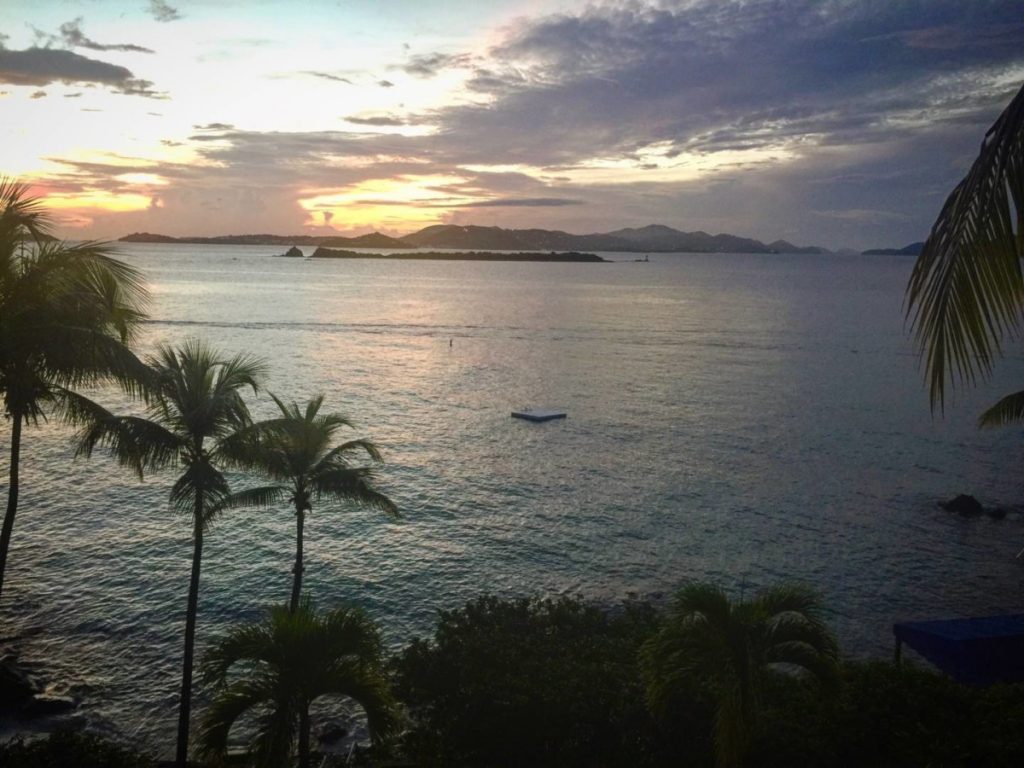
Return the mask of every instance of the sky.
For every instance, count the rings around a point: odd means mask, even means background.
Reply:
[[[901,246],[925,237],[946,196],[971,165],[987,129],[1024,82],[1024,0],[627,0],[591,3],[566,0],[415,0],[264,2],[257,0],[0,0],[0,174],[26,182],[50,207],[65,238],[115,238],[138,230],[172,235],[408,233],[432,224],[532,227],[587,233],[653,224],[831,247]]]

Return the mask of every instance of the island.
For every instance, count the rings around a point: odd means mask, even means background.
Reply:
[[[371,259],[416,260],[499,261],[530,262],[580,262],[595,263],[608,261],[595,254],[576,252],[506,252],[454,251],[409,252],[391,253],[369,253],[318,247],[309,258],[318,259]]]
[[[605,233],[573,234],[558,230],[530,229],[506,229],[494,226],[458,225],[430,225],[416,232],[394,237],[377,232],[351,237],[336,235],[289,235],[257,234],[175,237],[158,234],[136,232],[121,238],[121,242],[167,244],[309,246],[335,248],[410,249],[433,248],[469,251],[505,251],[657,253],[747,253],[770,254],[789,253],[828,254],[828,249],[815,246],[799,246],[781,239],[767,244],[759,240],[727,234],[710,234],[704,231],[686,232],[655,224],[637,228],[627,228]]]

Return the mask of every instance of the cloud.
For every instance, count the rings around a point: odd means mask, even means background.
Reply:
[[[400,66],[403,71],[416,77],[427,78],[434,77],[445,69],[462,68],[469,66],[473,58],[468,54],[447,54],[438,52],[427,54],[419,54],[410,57],[408,61]]]
[[[60,25],[60,36],[65,46],[84,48],[97,51],[118,51],[125,52],[154,53],[152,49],[133,44],[101,44],[92,40],[85,35],[81,28],[83,21],[82,16]]]
[[[232,124],[217,122],[213,122],[203,125],[198,124],[193,126],[194,130],[205,131],[228,131],[235,128]]]
[[[360,116],[353,115],[342,118],[348,122],[359,125],[363,125],[383,127],[402,126],[407,125],[408,121],[402,118],[390,115]]]
[[[16,85],[29,85],[42,86],[57,82],[68,83],[95,83],[116,88],[132,80],[134,75],[127,68],[93,59],[65,50],[32,47],[23,51],[0,49],[0,82]]]
[[[170,22],[180,19],[181,15],[177,9],[171,6],[163,0],[150,0],[146,11],[158,22]]]
[[[390,88],[394,87],[394,83],[385,79],[378,81],[378,86],[385,88]]]
[[[47,97],[48,95],[45,91],[41,90],[37,90],[30,95],[31,99],[35,100]]]
[[[283,231],[309,220],[297,199],[358,190],[363,182],[426,183],[443,198],[427,203],[454,224],[486,221],[507,226],[546,226],[584,233],[660,221],[682,229],[704,229],[823,245],[905,243],[923,237],[943,200],[974,157],[981,137],[1024,78],[1024,37],[1017,0],[986,0],[965,13],[959,0],[909,0],[901,3],[801,0],[691,0],[651,4],[635,1],[585,6],[586,10],[521,19],[489,36],[491,48],[471,55],[434,53],[401,59],[392,68],[414,77],[430,77],[456,68],[464,79],[465,93],[420,118],[369,112],[346,118],[358,125],[388,127],[429,119],[433,131],[421,137],[369,131],[258,132],[217,124],[197,127],[190,146],[203,162],[195,167],[160,164],[139,173],[158,173],[168,181],[158,222],[205,221],[212,233],[263,225],[251,211],[265,211]],[[103,184],[104,169],[68,165],[69,183]]]
[[[822,217],[855,222],[867,222],[906,221],[908,217],[904,214],[884,210],[862,209],[847,209],[845,210],[812,210],[813,214]]]
[[[354,83],[349,78],[325,72],[315,71],[304,71],[299,74],[301,74],[309,76],[352,85]]]
[[[529,207],[533,208],[542,207],[559,207],[577,205],[582,205],[585,201],[577,199],[555,198],[500,198],[494,199],[461,203],[453,207],[466,208],[499,207]]]

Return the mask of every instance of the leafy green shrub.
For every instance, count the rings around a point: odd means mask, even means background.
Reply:
[[[424,765],[512,767],[651,765],[659,745],[656,729],[647,711],[637,661],[639,647],[655,628],[657,615],[651,606],[629,605],[612,614],[574,598],[504,600],[484,596],[457,610],[441,612],[433,640],[415,640],[395,661],[397,693],[408,705],[416,724],[406,738],[406,755]]]
[[[929,767],[1024,766],[1024,734],[1019,726],[1024,720],[1024,686],[998,686],[986,689],[962,686],[941,675],[908,664],[901,668],[877,662],[847,662],[842,669],[842,684],[835,699],[822,702],[797,685],[778,679],[766,694],[767,704],[747,764],[759,768],[797,768],[804,766],[819,768],[922,768]]]
[[[58,731],[43,739],[27,742],[17,739],[0,746],[0,764],[6,768],[152,768],[157,764],[148,756],[115,744],[93,734],[68,730]]]

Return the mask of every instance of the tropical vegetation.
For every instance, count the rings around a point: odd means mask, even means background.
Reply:
[[[751,735],[759,716],[769,676],[785,673],[827,684],[835,679],[837,652],[836,641],[821,617],[821,604],[815,592],[799,585],[781,585],[762,591],[750,600],[732,601],[721,588],[708,584],[692,584],[681,589],[661,628],[642,648],[641,656],[649,703],[655,711],[665,711],[672,697],[688,691],[706,692],[714,703],[714,741],[717,765],[721,768],[738,768],[743,762]]]
[[[78,453],[88,456],[98,447],[108,448],[120,463],[134,470],[141,479],[146,471],[175,467],[182,471],[170,491],[171,507],[191,520],[193,552],[187,605],[176,759],[177,765],[183,768],[187,762],[199,586],[204,536],[217,516],[215,511],[231,491],[219,465],[221,444],[252,423],[243,393],[246,388],[256,392],[265,367],[259,360],[244,354],[226,357],[200,341],[190,340],[178,347],[162,346],[148,359],[152,371],[146,393],[148,404],[146,416],[117,416],[93,403],[77,403],[74,418],[86,425],[79,436]]]
[[[301,407],[296,403],[286,404],[276,396],[271,395],[280,412],[280,417],[259,422],[236,434],[223,445],[223,455],[237,466],[254,471],[274,483],[233,493],[221,502],[222,507],[268,507],[287,501],[293,506],[296,522],[296,547],[289,609],[295,611],[299,606],[304,569],[304,541],[306,518],[312,511],[312,501],[330,500],[341,503],[353,503],[378,509],[392,517],[398,514],[397,506],[374,486],[374,467],[357,464],[362,456],[374,463],[382,462],[380,451],[374,443],[365,439],[355,439],[337,443],[336,438],[341,429],[353,427],[351,422],[339,414],[321,414],[324,397],[321,393]]]
[[[5,419],[10,423],[10,460],[6,510],[0,534],[0,596],[2,591],[20,493],[20,470],[23,428],[51,415],[73,419],[80,410],[93,405],[79,390],[106,380],[114,380],[129,391],[137,390],[147,370],[126,345],[133,338],[149,299],[143,278],[137,270],[112,258],[104,244],[92,243],[72,245],[54,240],[48,234],[51,224],[38,199],[31,197],[24,185],[0,178],[0,391]]]
[[[947,199],[916,262],[907,289],[907,309],[923,359],[933,408],[943,408],[947,383],[970,383],[990,373],[996,358],[1000,355],[1005,337],[1018,335],[1024,315],[1024,276],[1020,260],[1024,259],[1024,90],[1023,86],[986,134],[978,158]],[[982,426],[996,426],[1024,420],[1024,390],[1005,396],[980,416]]]
[[[381,640],[374,623],[359,609],[341,608],[319,615],[307,600],[294,607],[272,608],[264,622],[238,627],[214,644],[203,662],[203,678],[215,688],[213,699],[202,719],[200,755],[216,761],[225,755],[232,726],[247,712],[258,717],[249,752],[256,768],[277,768],[291,764],[292,752],[297,752],[299,768],[310,766],[310,706],[322,696],[342,696],[359,704],[365,713],[371,737],[376,741],[388,738],[397,726],[398,716],[385,673]]]

